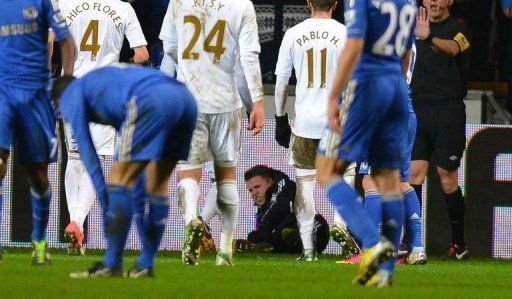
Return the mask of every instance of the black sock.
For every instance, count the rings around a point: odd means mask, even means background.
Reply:
[[[419,201],[420,207],[422,207],[422,185],[411,185],[413,188],[417,196]]]
[[[461,191],[460,186],[457,190],[450,194],[445,194],[446,204],[447,202],[448,213],[450,221],[452,233],[452,243],[456,244],[460,246],[464,246],[464,227],[465,205],[465,201]]]

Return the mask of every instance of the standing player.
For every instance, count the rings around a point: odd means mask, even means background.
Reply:
[[[408,250],[406,262],[412,265],[417,265],[426,264],[428,261],[427,255],[422,242],[422,234],[421,211],[420,202],[413,187],[409,184],[411,156],[413,146],[416,132],[416,116],[409,96],[408,103],[408,108],[409,116],[407,137],[402,140],[405,142],[406,155],[406,159],[402,165],[400,173],[401,186],[401,190],[404,197],[405,221],[404,226],[405,229],[404,242]],[[361,164],[360,173],[365,175],[363,179],[363,188],[365,191],[365,208],[374,222],[374,225],[379,226],[381,222],[381,196],[377,188],[370,175],[370,168],[366,162]],[[416,57],[416,49],[414,43],[411,51],[409,67],[407,73],[407,84],[409,85],[411,81]]]
[[[110,65],[118,61],[125,35],[135,53],[132,62],[140,64],[145,63],[148,59],[147,43],[134,10],[130,4],[117,0],[104,0],[99,2],[94,0],[61,0],[60,6],[75,42],[79,47],[78,57],[75,63],[74,76],[81,77],[90,71],[100,67]],[[78,147],[68,126],[66,126],[66,138],[68,150],[68,161],[66,170],[65,181],[66,198],[70,215],[70,222],[65,230],[65,236],[69,244],[68,251],[75,254],[84,254],[83,243],[84,236],[83,229],[83,224],[94,201],[95,195],[94,188],[80,158]],[[97,151],[102,161],[108,156],[114,156],[114,143],[115,131],[112,127],[96,124],[91,124],[92,137]]]
[[[363,252],[359,272],[354,280],[355,285],[375,285],[382,287],[391,285],[395,266],[392,257],[400,241],[403,219],[403,200],[400,188],[399,169],[405,157],[402,140],[406,135],[408,118],[407,107],[407,87],[404,79],[408,66],[413,37],[412,31],[415,20],[416,4],[406,0],[360,1],[348,0],[345,6],[345,14],[348,31],[347,43],[339,62],[338,70],[329,96],[328,119],[330,130],[325,131],[319,146],[317,160],[318,178],[325,187],[330,198],[350,229],[363,244],[368,244],[368,248]],[[354,189],[345,182],[339,174],[344,172],[352,161],[368,161],[373,170],[372,175],[382,197],[382,206],[383,238],[363,208],[360,197]],[[391,259],[378,272],[379,267],[386,259]],[[341,104],[337,101],[345,87]]]
[[[199,115],[188,161],[181,164],[179,173],[180,181],[178,188],[180,204],[187,225],[185,242],[183,250],[183,263],[197,266],[199,259],[199,246],[201,242],[201,235],[206,232],[206,225],[196,217],[197,204],[200,194],[199,184],[202,163],[210,160],[214,161],[218,192],[217,198],[221,223],[221,240],[216,265],[232,265],[232,243],[238,216],[238,193],[236,179],[236,165],[240,146],[242,102],[238,93],[235,81],[235,65],[240,61],[254,105],[250,117],[250,128],[256,136],[262,130],[264,119],[263,89],[258,55],[260,50],[256,17],[252,3],[247,0],[227,0],[212,2],[183,0],[171,2],[165,17],[160,37],[164,43],[164,50],[178,65],[178,80],[185,82],[197,100]]]
[[[104,221],[108,245],[104,260],[84,272],[71,273],[71,277],[78,278],[100,276],[121,276],[123,253],[133,214],[134,194],[133,187],[138,176],[145,169],[146,188],[145,201],[149,203],[149,213],[144,218],[143,250],[134,267],[124,275],[133,278],[153,275],[153,265],[165,227],[169,211],[169,200],[168,195],[169,177],[178,161],[187,158],[197,115],[195,100],[185,86],[157,70],[139,67],[105,67],[91,72],[83,77],[74,81],[68,77],[62,78],[54,88],[54,99],[62,98],[60,106],[64,119],[72,128],[82,155],[84,164],[92,179],[100,200],[108,200]],[[99,160],[92,141],[89,122],[99,122],[105,125],[112,125],[119,133],[119,143],[108,186],[106,186]]]
[[[55,118],[48,91],[50,72],[48,66],[48,53],[47,46],[49,27],[53,30],[61,46],[64,74],[72,75],[75,55],[74,44],[55,0],[32,0],[20,1],[0,0],[0,78],[2,82],[0,89],[0,208],[2,199],[1,186],[7,170],[7,162],[11,147],[16,140],[18,147],[18,158],[21,164],[26,165],[31,197],[33,228],[31,238],[34,248],[32,259],[32,265],[50,265],[50,256],[47,251],[46,230],[48,221],[51,196],[51,187],[48,180],[47,168],[49,162],[54,162],[57,155],[57,141],[55,133]]]
[[[344,48],[346,40],[346,27],[340,23],[332,19],[332,13],[337,4],[336,0],[308,0],[307,4],[312,17],[286,31],[281,46],[275,73],[277,77],[275,93],[276,113],[276,141],[282,146],[289,148],[288,163],[294,166],[296,171],[297,192],[295,202],[295,211],[304,251],[298,260],[309,261],[317,261],[316,251],[313,245],[313,230],[315,214],[314,191],[316,183],[315,154],[323,131],[326,125],[328,91],[332,86],[332,78],[336,71],[336,64]],[[297,80],[295,107],[295,117],[292,134],[291,132],[286,111],[287,93],[287,84],[294,68]]]

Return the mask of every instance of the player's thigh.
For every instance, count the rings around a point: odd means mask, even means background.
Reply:
[[[449,171],[459,168],[460,164],[466,144],[465,128],[466,124],[466,116],[465,105],[463,101],[457,102],[454,101],[443,105],[445,109],[439,110],[439,116],[437,120],[437,124],[438,128],[437,137],[434,148],[437,166]]]
[[[182,113],[177,118],[177,122],[170,121],[166,126],[167,134],[165,142],[163,146],[163,152],[161,157],[163,160],[174,161],[185,161],[190,157],[191,147],[193,142],[192,139],[205,130],[198,130],[198,126],[203,127],[203,122],[199,125],[197,110],[194,103],[189,103],[185,105]]]
[[[153,161],[149,163],[146,169],[146,189],[148,193],[152,194],[156,194],[164,196],[168,195],[168,182],[171,174],[177,164],[178,160],[169,160],[165,159],[158,161]]]
[[[371,166],[375,167],[391,169],[399,169],[406,156],[403,139],[407,138],[409,115],[407,105],[408,100],[407,91],[404,80],[398,76],[390,76],[389,78],[385,77],[380,77],[375,80],[379,86],[383,86],[387,83],[387,88],[383,88],[370,94],[371,97],[376,97],[378,101],[383,101],[382,105],[376,106],[381,108],[380,112],[382,116],[373,134],[369,136],[370,140],[369,148],[370,154],[367,160]]]
[[[241,138],[242,116],[241,109],[238,109],[231,112],[211,115],[211,119],[209,124],[210,134],[209,147],[213,156],[214,161],[216,165],[224,167],[235,167],[237,163],[239,153],[241,144]]]
[[[289,148],[287,158],[288,164],[294,166],[295,168],[312,170],[315,169],[315,158],[318,147],[320,140],[318,139],[305,138],[292,134]]]
[[[0,85],[0,149],[9,152],[10,148],[14,141],[14,126],[16,118],[15,112],[13,104],[17,95],[17,91],[9,88],[5,86]],[[5,159],[4,163],[7,164],[7,158],[3,158]]]
[[[19,160],[22,164],[55,162],[57,157],[57,152],[58,146],[56,136],[56,123],[55,112],[50,101],[50,96],[48,92],[44,90],[27,90],[25,91],[20,91],[20,101],[16,107],[16,136],[19,147]]]
[[[390,92],[385,88],[379,87],[380,79],[374,75],[351,80],[348,84],[346,90],[343,94],[340,117],[342,125],[342,133],[338,151],[338,158],[347,161],[368,161],[370,153],[370,146],[372,138],[375,134],[376,130],[381,126],[383,115],[387,109],[390,101],[386,99]]]
[[[211,153],[209,147],[210,132],[209,129],[209,114],[199,113],[198,112],[196,125],[192,135],[187,159],[183,159],[183,161],[180,161],[178,168],[180,170],[187,170],[200,168],[202,164],[207,161],[211,160]]]

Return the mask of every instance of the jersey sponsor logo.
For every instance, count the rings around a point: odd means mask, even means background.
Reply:
[[[468,40],[464,35],[463,33],[458,33],[453,39],[457,42],[460,48],[461,52],[463,52],[469,48],[470,46],[470,44]]]
[[[35,20],[38,16],[38,11],[36,7],[32,6],[30,7],[26,7],[28,8],[23,9],[23,16],[28,20]]]
[[[34,22],[35,23],[22,24],[18,24],[4,25],[0,27],[0,36],[4,37],[9,36],[11,36],[29,34],[39,31],[39,27],[38,23]]]

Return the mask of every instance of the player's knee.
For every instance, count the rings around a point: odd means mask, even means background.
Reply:
[[[218,182],[217,181],[217,186],[218,192],[217,197],[217,201],[219,205],[238,205],[239,203],[239,198],[238,193],[237,184],[236,180],[223,180]]]
[[[410,174],[410,178],[409,182],[414,185],[420,185],[424,182],[426,175],[428,171],[428,165],[426,169],[421,165],[415,165],[413,162],[411,165]]]
[[[317,171],[317,178],[320,183],[320,184],[325,185],[334,177],[337,175],[336,168],[335,170],[335,166],[333,163],[329,163],[329,160],[323,156],[317,155],[317,158],[315,164]]]
[[[375,190],[377,189],[377,185],[376,187],[375,183],[370,175],[365,175],[363,178],[362,185],[364,190],[367,191],[371,190]]]
[[[9,151],[2,149],[0,149],[0,180],[3,180],[5,177],[7,170],[7,163],[9,155]]]
[[[409,182],[401,182],[400,185],[401,192],[404,193],[409,191],[413,189],[413,188]]]
[[[49,185],[47,169],[47,164],[41,163],[43,164],[27,165],[28,175],[28,180],[29,186],[39,193],[43,193],[47,190]]]

